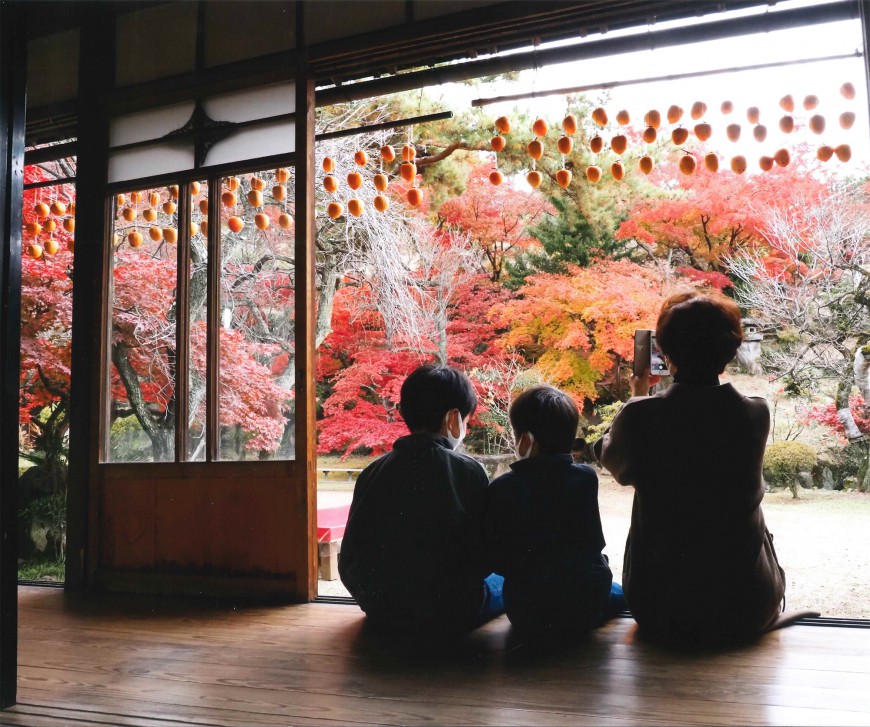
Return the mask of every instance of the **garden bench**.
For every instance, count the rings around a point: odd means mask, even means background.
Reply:
[[[322,580],[332,581],[338,579],[338,559],[341,541],[343,537],[349,513],[350,503],[345,505],[317,508],[317,529],[318,551]]]

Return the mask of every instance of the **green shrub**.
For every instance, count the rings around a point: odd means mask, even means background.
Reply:
[[[601,405],[595,408],[595,414],[599,421],[597,424],[590,424],[584,428],[584,434],[587,441],[591,443],[603,436],[605,432],[621,409],[625,402],[618,401],[613,403]]]
[[[798,497],[799,474],[803,472],[809,472],[817,465],[817,456],[812,447],[801,442],[791,441],[774,442],[766,448],[764,459],[764,471],[766,479],[775,484],[788,486],[794,497]]]

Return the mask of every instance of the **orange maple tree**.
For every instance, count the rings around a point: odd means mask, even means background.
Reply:
[[[596,400],[604,390],[617,397],[621,392],[620,364],[633,358],[633,338],[635,328],[653,328],[662,302],[677,287],[695,285],[695,281],[670,274],[664,267],[638,264],[627,260],[605,260],[585,268],[570,266],[566,274],[544,273],[530,276],[521,291],[521,296],[493,307],[494,321],[510,327],[501,340],[502,344],[519,352],[537,367],[548,380],[572,394],[582,406],[584,399]]]

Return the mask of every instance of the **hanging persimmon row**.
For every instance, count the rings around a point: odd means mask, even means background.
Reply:
[[[686,111],[677,104],[670,105],[665,115],[668,123],[675,126],[670,133],[670,142],[680,149],[693,134],[700,142],[707,142],[714,134],[713,126],[705,120],[708,108],[704,101],[696,101],[690,109],[689,116],[695,122],[691,129],[681,124]],[[579,126],[576,116],[568,113],[561,122],[562,134],[555,143],[563,164],[554,174],[555,182],[565,189],[572,183],[573,175],[566,162],[574,147],[573,135],[577,133]],[[542,184],[544,177],[536,167],[546,152],[545,139],[549,131],[546,121],[538,117],[531,126],[533,137],[525,147],[531,162],[531,170],[526,173],[526,182],[535,189]],[[609,150],[620,158],[610,164],[610,174],[616,181],[624,179],[626,171],[622,156],[629,147],[629,135],[620,132],[610,137]],[[662,137],[662,113],[655,108],[644,113],[640,138],[647,145],[653,144]],[[792,95],[788,94],[779,99],[779,106],[786,113],[777,120],[780,131],[790,135],[796,128],[794,113],[797,107]],[[506,115],[494,120],[495,132],[489,145],[497,157],[507,146],[506,136],[511,133],[511,121]],[[835,145],[821,144],[816,148],[816,157],[825,163],[835,156],[844,163],[851,159],[851,147],[847,142]],[[764,143],[767,138],[767,126],[761,123],[761,113],[757,105],[746,108],[746,116],[755,142]],[[757,166],[763,171],[770,171],[775,165],[786,166],[792,161],[788,148],[781,148],[769,155],[760,155]],[[677,167],[685,175],[693,174],[698,167],[700,154],[684,150]],[[824,134],[828,125],[824,115],[815,112],[805,121],[809,130],[816,135]],[[604,129],[609,123],[608,113],[604,107],[596,107],[589,116],[599,129]],[[588,142],[589,151],[597,155],[607,151],[608,145],[600,133],[596,133]],[[656,161],[644,150],[637,163],[638,171],[647,175],[653,171]],[[749,168],[745,155],[735,155],[730,158],[730,169],[736,174],[742,174]],[[700,159],[708,171],[717,172],[720,166],[720,155],[710,151]],[[603,178],[603,168],[594,162],[585,168],[585,178],[595,184]],[[725,137],[732,143],[741,139],[742,125],[733,121],[725,127]],[[839,129],[847,131],[855,124],[856,114],[851,111],[843,111],[838,118]],[[802,105],[806,112],[815,111],[819,105],[819,97],[811,93],[803,98]],[[623,108],[615,114],[615,123],[622,128],[631,125],[631,114]],[[854,100],[856,93],[854,85],[846,81],[840,88],[840,94],[847,100]],[[497,186],[504,182],[504,175],[496,168],[490,173],[490,182]],[[734,104],[727,100],[721,103],[720,112],[727,117],[735,111]]]
[[[409,143],[401,147],[401,162],[398,168],[400,178],[412,186],[404,193],[404,199],[410,207],[417,207],[423,202],[423,192],[416,185],[417,172],[415,147]],[[397,158],[395,148],[391,145],[387,144],[380,147],[379,154],[381,163],[380,170],[373,176],[371,181],[377,193],[373,198],[372,203],[376,211],[382,213],[389,208],[389,200],[385,194],[390,183],[388,175],[384,172],[383,163],[392,164]],[[326,174],[322,181],[323,188],[334,197],[326,206],[327,215],[332,219],[337,219],[344,214],[345,209],[338,197],[341,185],[336,174],[336,164],[334,158],[327,156],[322,161],[322,169]],[[360,217],[365,211],[365,202],[357,196],[351,196],[347,201],[347,212],[354,217]],[[363,175],[358,171],[351,171],[346,176],[347,187],[353,192],[360,190],[365,182]],[[368,153],[363,150],[357,150],[354,155],[354,164],[359,167],[365,167],[369,162]]]

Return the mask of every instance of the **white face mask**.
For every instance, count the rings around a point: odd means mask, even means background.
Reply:
[[[521,437],[518,441],[515,449],[515,453],[517,460],[523,460],[529,457],[531,453],[533,447],[534,441],[534,435],[530,432],[523,433],[527,436],[529,442],[527,450],[523,454],[520,449],[520,445]]]
[[[459,423],[459,437],[454,437],[450,430],[449,421],[450,413],[446,414],[445,421],[448,423],[446,435],[452,449],[455,450],[460,446],[466,434],[465,423],[458,410],[451,410],[457,412],[457,416]]]

